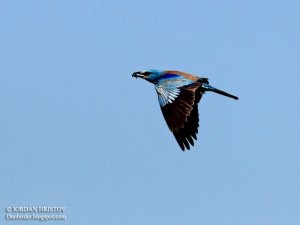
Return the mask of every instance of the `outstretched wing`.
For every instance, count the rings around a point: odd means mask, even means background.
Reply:
[[[184,80],[184,82],[180,80],[176,82],[172,82],[168,84],[164,82],[159,83],[155,87],[158,95],[158,99],[160,104],[163,115],[169,128],[173,133],[176,139],[182,150],[190,149],[190,145],[194,145],[193,139],[197,139],[196,135],[198,132],[199,123],[198,110],[198,106],[197,104],[200,100],[203,94],[200,89],[202,82],[194,81],[190,81]]]
[[[191,112],[188,118],[187,117],[187,122],[185,123],[183,128],[181,128],[177,131],[173,131],[175,138],[183,151],[184,151],[186,147],[189,151],[190,145],[194,146],[194,142],[193,139],[197,140],[198,129],[199,125],[198,105],[197,103],[200,101],[203,93],[200,92],[200,88],[195,91],[195,98],[193,107]]]

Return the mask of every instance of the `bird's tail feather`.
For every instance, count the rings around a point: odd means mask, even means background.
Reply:
[[[210,91],[226,96],[232,98],[236,100],[238,100],[238,97],[230,94],[228,93],[213,87],[211,85],[207,84],[204,83],[202,86],[203,89],[204,87],[205,91]]]

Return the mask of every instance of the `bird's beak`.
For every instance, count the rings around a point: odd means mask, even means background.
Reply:
[[[133,74],[132,72],[132,77],[138,78],[142,78],[145,76],[140,72],[134,72]]]

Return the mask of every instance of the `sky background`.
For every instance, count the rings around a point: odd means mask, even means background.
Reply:
[[[300,1],[213,1],[164,1],[160,0],[148,1],[57,1],[11,1],[5,0],[0,2],[0,190],[1,224],[32,224],[33,221],[5,221],[5,208],[9,206],[66,206],[67,221],[51,221],[51,224],[160,225],[283,225],[300,225],[300,146],[299,142],[300,112],[299,100],[300,94]],[[161,113],[154,88],[150,83],[131,78],[131,72],[150,68],[163,70],[171,69],[184,71],[209,78],[212,85],[240,97],[238,101],[208,92],[199,104],[200,130],[195,147],[191,151],[182,152],[167,127]]]

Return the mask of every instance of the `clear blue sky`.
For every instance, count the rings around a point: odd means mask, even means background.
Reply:
[[[67,206],[67,221],[52,221],[51,224],[160,225],[293,225],[300,224],[300,146],[299,142],[300,112],[299,108],[300,86],[300,1],[160,1],[0,1],[0,153],[0,209],[4,218],[6,206]],[[199,105],[200,115],[200,132],[197,144],[191,151],[182,152],[167,127],[161,113],[153,86],[145,81],[130,78],[132,72],[149,68],[181,70],[209,78],[212,85],[239,96],[241,100],[237,101],[211,93],[206,94]],[[16,224],[28,224],[33,222],[15,221]],[[12,222],[2,219],[1,224]]]

